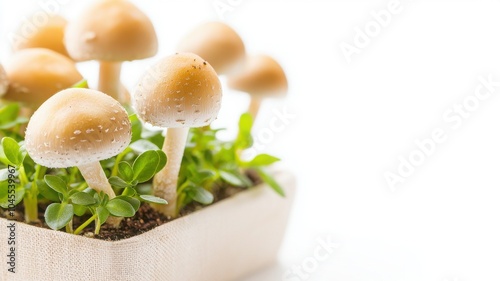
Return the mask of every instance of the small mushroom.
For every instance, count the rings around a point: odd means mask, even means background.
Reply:
[[[126,99],[120,90],[120,75],[122,62],[142,59],[154,56],[157,52],[158,48],[157,36],[152,23],[146,15],[130,2],[125,0],[97,0],[74,21],[70,21],[65,31],[65,43],[69,54],[76,61],[98,60],[100,62],[99,83],[98,89],[123,103]]]
[[[63,41],[65,28],[67,24],[67,20],[58,15],[51,15],[44,24],[33,27],[32,21],[26,20],[19,26],[19,31],[29,28],[34,30],[31,36],[17,38],[17,40],[13,42],[13,50],[16,52],[23,49],[34,48],[44,48],[52,50],[65,56],[69,57]]]
[[[29,48],[44,48],[49,49],[67,57],[70,57],[64,44],[64,35],[67,24],[67,20],[61,16],[52,14],[44,25],[37,25],[33,34],[27,38],[21,38],[14,42],[14,52]],[[122,84],[120,84],[120,94],[124,99],[124,104],[130,104],[130,94],[127,88]],[[19,31],[33,24],[29,21],[25,21],[20,26]]]
[[[219,75],[224,75],[236,72],[242,67],[245,57],[245,47],[241,38],[234,29],[224,23],[218,22],[208,22],[197,27],[184,37],[180,42],[177,48],[178,52],[195,53],[210,63]]]
[[[256,55],[254,56],[249,56],[243,70],[235,75],[228,77],[228,84],[230,88],[240,91],[249,93],[251,98],[249,109],[249,111],[254,118],[256,118],[263,98],[268,97],[277,97],[284,96],[288,89],[288,82],[284,71],[278,62],[275,61],[272,57],[265,55]]]
[[[23,103],[27,106],[35,109],[56,93],[62,90],[70,87],[84,78],[78,71],[74,62],[68,58],[51,50],[40,48],[34,48],[32,49],[24,49],[12,55],[10,59],[4,66],[10,85],[7,92],[3,97],[4,99]]]
[[[72,88],[61,91],[46,101],[33,115],[27,127],[25,142],[26,150],[36,163],[51,168],[64,168],[77,166],[90,188],[99,192],[103,190],[110,198],[114,198],[115,194],[108,181],[99,161],[115,156],[124,150],[131,141],[131,124],[126,111],[116,100],[98,91],[87,89]]]
[[[7,91],[9,84],[9,80],[8,82],[7,76],[4,69],[2,65],[0,65],[0,97],[4,95]]]
[[[188,134],[189,128],[206,126],[216,119],[221,106],[222,92],[221,84],[215,71],[206,61],[197,55],[188,53],[183,53],[167,57],[156,64],[141,78],[133,96],[133,103],[139,117],[144,121],[158,127],[168,128],[163,148],[168,160],[166,167],[155,176],[153,183],[155,195],[168,201],[169,205],[160,205],[155,207],[169,217],[173,217],[177,215],[176,205],[178,176]]]

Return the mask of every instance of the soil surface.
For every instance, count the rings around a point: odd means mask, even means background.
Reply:
[[[92,223],[82,231],[81,236],[109,241],[115,241],[124,239],[139,235],[163,224],[167,223],[174,219],[169,219],[164,215],[158,212],[146,203],[143,203],[133,218],[124,218],[121,222],[120,226],[116,228],[106,224],[102,225],[99,235],[94,234],[94,224]],[[227,186],[222,187],[215,187],[214,204],[245,190],[239,187]],[[179,217],[183,217],[199,210],[207,206],[194,202],[182,209]],[[49,228],[44,221],[44,214],[46,206],[39,206],[39,215],[40,221],[30,224],[38,227]],[[15,221],[24,222],[24,209],[21,203],[17,207],[14,218],[8,218]],[[255,185],[262,183],[262,181],[255,172],[249,171],[247,175]],[[75,217],[73,222],[74,228],[78,227],[84,221],[90,216]],[[2,209],[0,213],[0,217],[7,218],[8,212]],[[63,229],[59,231],[65,231]]]

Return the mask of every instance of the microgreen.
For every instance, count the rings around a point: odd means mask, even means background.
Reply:
[[[66,232],[79,234],[93,223],[95,233],[99,233],[102,224],[116,217],[133,217],[143,203],[168,204],[165,200],[152,194],[152,180],[157,173],[164,168],[168,160],[164,152],[159,147],[165,142],[161,131],[152,130],[144,127],[135,114],[129,115],[132,125],[132,143],[121,153],[100,163],[117,196],[112,199],[102,192],[98,193],[89,187],[76,167],[68,168],[51,169],[35,164],[29,155],[25,152],[21,129],[28,119],[20,117],[20,105],[13,103],[0,107],[0,136],[2,136],[0,148],[0,206],[5,209],[10,204],[6,185],[15,184],[15,205],[23,203],[25,211],[25,220],[29,222],[38,220],[38,205],[45,206],[44,220],[49,227],[56,230],[65,228]],[[264,168],[280,160],[276,157],[266,154],[261,154],[248,161],[241,159],[241,153],[252,146],[253,140],[251,133],[253,124],[251,115],[243,114],[239,120],[239,132],[234,141],[222,141],[216,135],[222,129],[213,129],[209,127],[192,128],[189,134],[179,175],[177,205],[177,213],[187,206],[194,203],[204,205],[213,204],[218,191],[229,187],[245,189],[255,185],[250,176],[250,171],[266,183],[281,196],[285,195],[283,190],[271,176],[265,172]],[[79,217],[80,225],[73,229],[75,217]],[[74,87],[87,87],[83,81]]]

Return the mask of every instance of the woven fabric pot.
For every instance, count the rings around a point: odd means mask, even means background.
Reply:
[[[123,281],[153,280],[180,281],[215,281],[236,280],[274,262],[284,234],[295,190],[295,180],[291,174],[284,172],[277,172],[275,177],[285,190],[287,197],[281,198],[267,186],[263,185],[243,192],[196,212],[163,225],[141,235],[115,242],[103,241],[36,227],[16,222],[16,273],[7,272],[7,258],[8,250],[6,229],[9,221],[0,218],[0,228],[4,238],[0,250],[2,258],[1,280],[40,281],[112,280]]]

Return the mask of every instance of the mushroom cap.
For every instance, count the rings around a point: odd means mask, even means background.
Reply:
[[[230,88],[248,93],[257,96],[280,96],[285,95],[288,90],[288,82],[284,71],[278,62],[271,57],[266,55],[256,55],[254,56],[249,56],[243,70],[238,74],[228,77],[228,84]]]
[[[21,102],[37,107],[57,92],[70,87],[84,78],[78,71],[75,64],[71,59],[51,50],[40,48],[25,49],[13,54],[9,61],[4,65],[10,85],[6,94],[3,98],[14,101]]]
[[[32,48],[44,48],[52,50],[65,56],[69,57],[68,53],[64,44],[64,33],[67,23],[66,19],[58,15],[50,15],[47,21],[44,25],[37,25],[33,34],[28,37],[19,38],[13,43],[14,47],[13,48],[16,52],[23,49]],[[25,20],[18,29],[18,33],[22,35],[21,31],[27,28],[32,28],[32,23],[27,20]]]
[[[224,23],[218,22],[210,22],[199,26],[193,30],[181,40],[177,48],[178,52],[184,52],[195,53],[209,62],[219,75],[229,74],[242,67],[245,57],[245,47],[241,38],[234,29]]]
[[[0,97],[4,95],[6,92],[8,88],[9,84],[7,77],[7,76],[4,69],[2,65],[0,65]]]
[[[133,4],[125,0],[98,0],[92,4],[74,21],[70,21],[66,29],[65,36],[65,41],[66,47],[70,55],[74,60],[79,61],[97,60],[104,61],[128,61],[147,58],[156,55],[158,48],[158,43],[155,30],[149,18]]]
[[[131,141],[131,124],[126,111],[116,100],[101,92],[88,89],[73,88],[64,90],[51,97],[34,113],[27,127],[25,142],[26,150],[35,162],[44,166],[54,168],[62,168],[82,165],[106,159],[116,155],[123,151]]]
[[[146,122],[155,126],[175,128],[184,127],[201,127],[209,124],[216,119],[221,106],[222,92],[222,87],[216,72],[206,61],[197,55],[188,53],[184,53],[165,57],[144,74],[136,88],[133,97],[133,102],[139,117]]]

